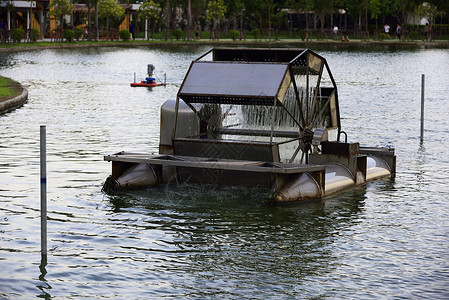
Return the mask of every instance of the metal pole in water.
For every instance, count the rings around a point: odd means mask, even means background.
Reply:
[[[41,124],[40,129],[40,181],[41,201],[40,205],[41,217],[41,254],[47,256],[47,197],[46,192],[47,194],[46,161],[46,126]]]
[[[423,142],[424,126],[424,97],[425,79],[425,74],[422,74],[422,78],[421,93],[421,123],[420,136],[420,140],[421,144]]]
[[[134,83],[136,83],[136,73],[134,71]]]
[[[164,85],[166,85],[166,73],[164,73]]]

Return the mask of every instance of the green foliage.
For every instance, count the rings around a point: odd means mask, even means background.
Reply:
[[[16,93],[15,92],[13,89],[14,85],[19,86],[21,85],[9,78],[0,76],[0,101],[1,103],[1,98],[15,96]]]
[[[223,19],[227,10],[227,8],[223,0],[213,0],[208,3],[208,6],[206,12],[206,19],[213,21]]]
[[[412,40],[417,40],[419,35],[418,36],[418,32],[416,31],[411,31],[409,34],[409,39]]]
[[[128,41],[130,39],[130,35],[131,35],[129,31],[130,30],[123,30],[119,31],[120,40],[121,39],[125,41]]]
[[[259,39],[259,38],[261,34],[259,30],[260,29],[254,28],[256,29],[252,29],[250,32],[250,33],[254,38],[255,40]]]
[[[36,42],[39,37],[40,37],[40,33],[39,29],[33,28],[31,32],[30,40],[33,42]]]
[[[172,31],[173,36],[177,39],[175,40],[179,40],[184,36],[184,32],[180,29],[176,29]]]
[[[70,14],[74,6],[74,5],[69,2],[69,0],[53,0],[53,1],[49,6],[49,15],[54,16],[59,19],[59,18],[63,16],[63,15]]]
[[[386,35],[384,32],[380,32],[382,33],[379,33],[378,38],[379,41],[381,41],[385,40],[387,36]]]
[[[415,8],[414,12],[418,17],[423,18],[429,18],[429,19],[442,16],[446,13],[444,11],[440,10],[434,5],[427,2],[426,2],[419,5]]]
[[[235,41],[238,37],[239,39],[239,31],[235,30],[230,30],[229,33],[230,37]]]
[[[77,26],[74,30],[74,37],[78,42],[83,35],[83,30],[81,28],[77,28]]]
[[[73,30],[65,30],[64,33],[64,37],[68,42],[72,42],[75,36],[75,34]]]
[[[159,4],[160,3],[156,3],[152,0],[151,0],[144,2],[140,7],[138,11],[139,13],[138,17],[142,20],[148,19],[150,22],[157,22],[160,18],[161,12],[162,10]]]
[[[281,11],[271,16],[271,22],[273,26],[278,27],[285,25],[286,25],[287,19],[287,13]]]
[[[125,9],[121,6],[114,0],[99,0],[98,10],[99,12],[99,17],[104,18],[108,18],[117,19],[122,17],[125,13]]]
[[[381,1],[377,0],[369,0],[368,7],[371,14],[371,18],[374,19],[378,19],[378,18],[382,13],[383,9],[382,5],[383,5]]]
[[[12,30],[11,35],[12,38],[15,43],[20,43],[23,38],[24,40],[25,34],[25,32],[23,28],[16,28]]]
[[[305,30],[300,30],[298,33],[302,41],[304,41],[305,40],[306,34]]]
[[[376,31],[376,25],[374,24],[368,24],[368,30],[371,34],[372,33]]]

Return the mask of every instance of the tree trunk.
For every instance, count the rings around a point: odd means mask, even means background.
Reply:
[[[292,15],[290,12],[289,16],[290,22],[290,27],[289,25],[290,29],[289,27],[290,32],[289,33],[289,37],[292,38],[292,31],[293,33],[292,24],[293,26],[292,21]]]
[[[63,30],[63,17],[61,14],[60,19],[60,26],[59,24],[60,31],[59,33],[60,37],[60,41],[62,42],[64,37]]]
[[[368,0],[365,0],[365,31],[368,31]]]
[[[91,4],[90,0],[88,0],[87,7],[88,11],[87,20],[87,38],[90,42],[91,38],[91,14],[90,10]]]
[[[269,37],[269,41],[271,41],[271,12],[270,5],[268,5],[268,28],[269,34],[268,32]]]
[[[187,30],[188,36],[187,38],[189,42],[192,38],[192,26],[191,9],[191,0],[188,0],[187,11],[187,24],[188,28]]]
[[[306,41],[310,40],[309,39],[309,29],[308,16],[309,18],[308,13],[308,0],[306,0],[306,10],[305,14],[306,20]]]
[[[95,41],[98,41],[99,37],[99,33],[98,18],[98,0],[95,7],[95,26],[96,30],[95,37]]]
[[[165,30],[166,32],[165,37],[165,41],[168,41],[168,34],[170,18],[169,17],[170,12],[169,7],[169,0],[167,0],[166,13],[166,21],[165,28],[166,26]]]

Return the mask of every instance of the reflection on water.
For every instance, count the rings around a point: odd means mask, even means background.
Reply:
[[[96,298],[150,299],[155,298],[351,298],[444,298],[447,290],[447,251],[449,207],[447,203],[449,163],[446,146],[448,112],[444,97],[449,91],[445,83],[449,78],[449,54],[443,50],[419,50],[334,51],[328,48],[318,52],[327,59],[338,86],[343,130],[347,131],[349,141],[360,141],[362,146],[395,146],[398,159],[397,179],[375,182],[322,201],[273,206],[265,202],[266,190],[190,185],[169,185],[151,189],[105,195],[99,190],[110,171],[110,163],[103,161],[103,155],[121,151],[158,152],[160,108],[165,99],[174,99],[191,61],[209,47],[153,47],[123,48],[113,47],[105,49],[59,49],[0,54],[0,74],[22,82],[30,91],[29,101],[21,108],[0,116],[0,266],[0,298],[59,298],[63,299]],[[47,260],[40,259],[39,184],[39,127],[47,124],[48,235],[49,253]],[[158,76],[167,73],[168,86],[149,89],[131,88],[128,83],[145,76],[147,63],[155,64]],[[419,144],[420,82],[422,73],[426,74],[426,118],[425,143]]]

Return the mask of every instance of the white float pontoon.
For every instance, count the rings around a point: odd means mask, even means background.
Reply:
[[[112,175],[106,180],[103,190],[110,191],[133,188],[145,188],[174,181],[205,184],[256,186],[270,190],[274,202],[284,202],[321,198],[369,181],[384,177],[394,177],[396,161],[393,148],[361,148],[359,144],[339,141],[342,133],[340,122],[337,88],[326,60],[311,50],[281,49],[215,49],[210,50],[193,61],[178,92],[176,100],[167,100],[161,108],[159,155],[122,152],[105,156],[105,160],[112,161]]]

